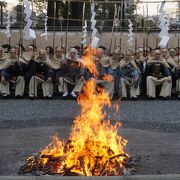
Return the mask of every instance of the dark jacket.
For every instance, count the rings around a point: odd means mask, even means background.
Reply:
[[[25,63],[19,62],[15,62],[15,64],[14,65],[10,67],[10,71],[13,77],[22,76],[24,76],[24,78],[27,70],[27,65]]]
[[[153,76],[159,78],[161,78],[166,77],[171,75],[168,67],[164,66],[162,63],[156,62],[158,63],[154,63],[147,65],[146,72],[146,76]]]
[[[49,76],[50,77],[51,77],[53,73],[51,72],[49,67],[42,62],[37,62],[33,60],[29,60],[31,61],[28,63],[26,75],[26,79],[30,80],[32,76],[38,76],[45,80],[47,80]]]

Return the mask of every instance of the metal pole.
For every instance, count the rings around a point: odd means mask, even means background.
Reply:
[[[54,17],[53,21],[54,19],[53,24],[53,50],[55,47],[55,38],[56,32],[55,34],[56,22],[56,2],[54,0]]]
[[[112,43],[114,39],[114,31],[115,19],[117,11],[117,6],[115,3],[114,8],[114,16],[112,30],[112,34],[110,44],[109,50],[109,54],[111,54],[112,44]]]
[[[67,43],[68,39],[67,38],[69,26],[69,15],[70,5],[70,1],[68,1],[68,10],[67,14],[68,12],[67,17],[67,22],[66,27],[66,31],[65,35],[66,33],[65,37],[66,35],[65,44],[65,56],[66,58],[67,51],[68,41]]]
[[[82,36],[83,34],[83,25],[85,21],[85,9],[86,5],[84,1],[83,5],[83,9],[82,18]],[[83,43],[81,41],[81,54],[83,54],[83,49],[86,47],[83,47]],[[82,39],[83,41],[83,38]]]
[[[1,4],[0,5],[1,17],[1,29],[3,26],[3,4],[2,3],[4,2],[0,2]]]

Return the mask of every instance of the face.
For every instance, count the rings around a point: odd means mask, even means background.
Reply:
[[[39,60],[43,61],[44,59],[45,53],[44,52],[40,52],[39,55]]]
[[[120,56],[120,54],[119,53],[115,53],[113,54],[114,60],[119,60]]]
[[[169,51],[169,55],[172,57],[176,56],[175,55],[175,51]]]
[[[168,51],[167,50],[163,50],[162,53],[162,57],[166,58],[168,54]]]
[[[25,50],[28,52],[33,52],[34,50],[32,46],[27,46],[29,47]]]
[[[97,58],[101,58],[103,55],[103,51],[99,49],[97,49],[96,56]]]
[[[151,53],[151,57],[155,56],[154,55],[154,50],[152,50]]]
[[[155,52],[154,55],[154,59],[156,60],[160,59],[161,54],[159,53],[161,52]]]
[[[136,59],[139,59],[140,57],[140,53],[138,52],[137,51],[135,55]]]
[[[131,59],[131,54],[130,53],[126,53],[125,56],[125,60],[127,60],[127,61]]]
[[[11,49],[9,53],[10,54],[10,58],[16,58],[16,49]]]
[[[50,48],[48,46],[46,49],[46,53],[49,54],[50,54]]]
[[[55,55],[58,59],[59,58],[62,56],[62,49],[60,48],[56,48]]]
[[[180,48],[176,48],[176,54],[179,55],[180,55]]]
[[[22,51],[21,47],[17,45],[14,47],[16,50],[17,54]]]
[[[76,54],[75,52],[70,52],[70,56],[73,60],[75,58]]]

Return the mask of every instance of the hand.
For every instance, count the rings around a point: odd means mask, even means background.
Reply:
[[[1,82],[4,83],[6,82],[5,77],[3,75],[1,78]]]
[[[170,82],[168,83],[172,82],[172,80],[170,76],[169,76],[167,80],[167,82]]]
[[[47,82],[52,82],[52,77],[49,77],[47,80]]]
[[[82,75],[80,78],[81,81],[84,81],[85,79]]]

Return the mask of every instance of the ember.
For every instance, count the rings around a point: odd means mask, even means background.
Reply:
[[[59,139],[57,135],[53,136],[51,143],[43,150],[39,153],[33,156],[28,158],[24,166],[20,169],[19,173],[30,173],[36,175],[43,175],[47,174],[50,175],[73,176],[110,176],[114,175],[115,176],[134,173],[137,163],[134,161],[132,159],[124,150],[128,141],[118,135],[118,129],[121,123],[117,122],[113,125],[111,124],[110,120],[106,120],[106,112],[102,111],[104,107],[110,107],[111,103],[108,94],[104,92],[102,88],[97,87],[94,81],[90,80],[85,83],[84,91],[78,98],[78,103],[81,107],[81,111],[79,115],[75,118],[70,135],[67,142],[65,143]],[[88,67],[88,63],[86,61],[86,67]],[[96,69],[92,71],[97,72]],[[93,67],[91,63],[91,68]]]

